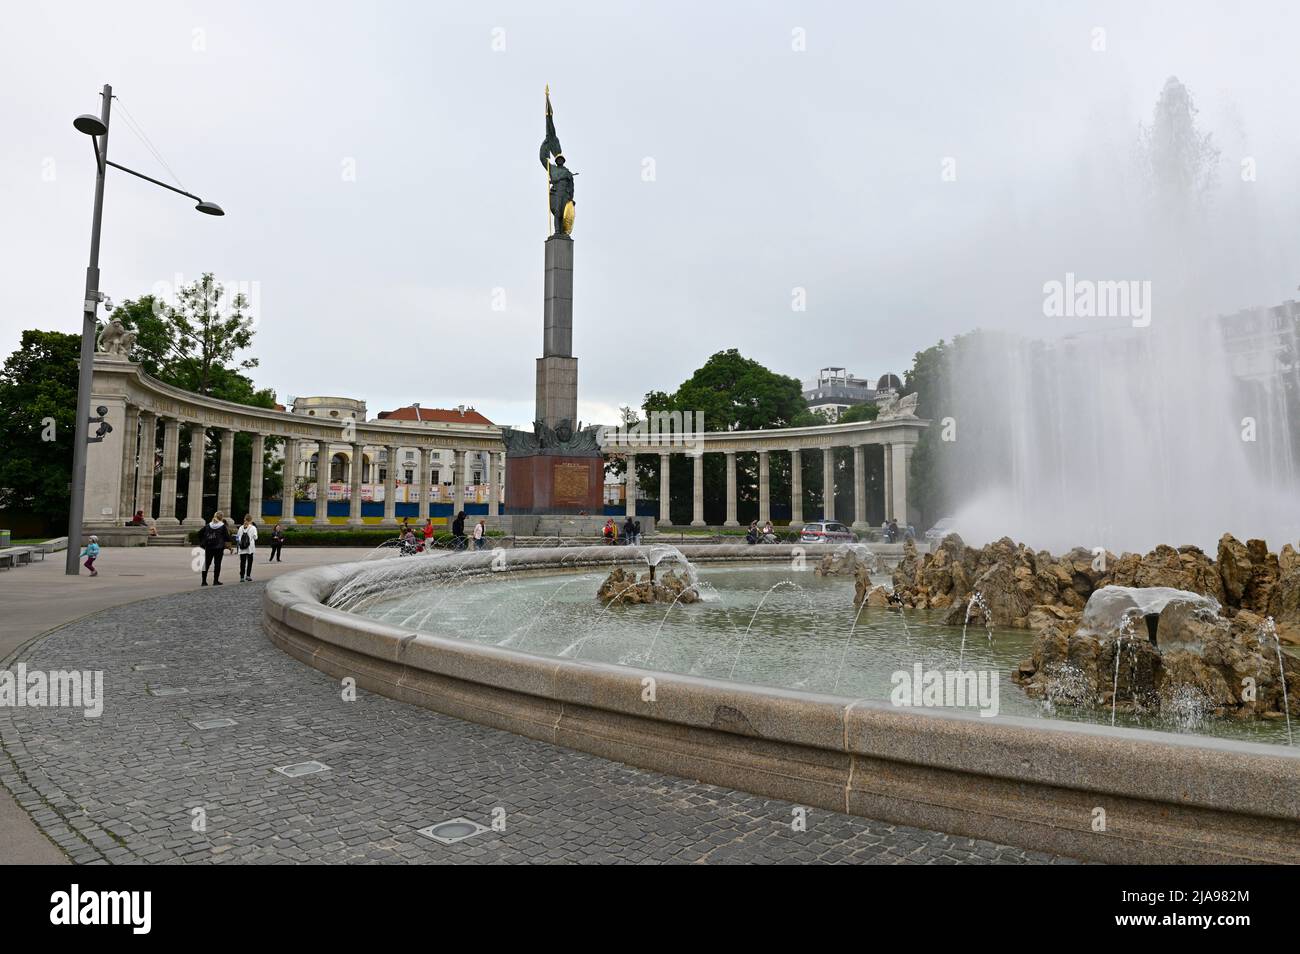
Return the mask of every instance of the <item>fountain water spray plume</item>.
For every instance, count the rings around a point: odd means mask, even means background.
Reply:
[[[1136,612],[1125,612],[1116,635],[1114,650],[1115,659],[1112,694],[1112,702],[1111,725],[1115,726],[1117,707],[1119,669],[1124,638],[1129,640],[1130,652],[1132,659],[1131,665],[1135,668],[1136,662],[1132,642],[1134,638]],[[1136,705],[1136,692],[1134,688],[1134,701]]]
[[[1271,635],[1277,657],[1279,669],[1279,674],[1283,695],[1283,708],[1286,719],[1288,745],[1294,745],[1289,709],[1289,696],[1282,652],[1274,618],[1269,615],[1260,627],[1257,637],[1262,648],[1266,646],[1265,638]]]
[[[792,580],[783,580],[771,586],[760,600],[754,611],[743,635],[727,678],[732,679],[754,621],[766,600],[775,590],[783,586],[789,586],[800,592],[803,592],[801,587]]]
[[[993,641],[991,612],[980,591],[974,591],[971,596],[967,608],[963,625],[961,645],[958,670],[960,671],[964,662],[964,655],[966,644],[966,636],[968,625],[976,608],[980,610],[984,618],[988,641],[991,647]]]

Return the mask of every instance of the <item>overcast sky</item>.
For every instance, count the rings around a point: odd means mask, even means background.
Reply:
[[[28,3],[8,5],[0,45],[0,351],[11,352],[25,327],[77,331],[93,194],[93,157],[71,118],[99,110],[99,88],[107,81],[186,188],[225,206],[225,218],[200,217],[186,200],[114,171],[107,186],[101,287],[117,301],[207,272],[255,291],[257,383],[287,395],[338,394],[365,398],[371,415],[399,404],[474,405],[500,424],[532,419],[534,361],[542,348],[542,244],[548,231],[544,174],[538,162],[546,82],[576,187],[575,353],[580,357],[580,409],[586,419],[607,419],[651,389],[672,389],[712,352],[730,347],[804,380],[828,364],[872,376],[906,369],[915,350],[974,327],[1041,319],[1042,282],[1084,267],[1105,228],[1094,195],[1116,193],[1137,132],[1169,74],[1188,84],[1224,155],[1219,203],[1238,254],[1206,306],[1220,311],[1292,298],[1300,276],[1297,216],[1300,9],[1293,3],[619,3]],[[110,157],[158,178],[172,178],[129,129],[116,103]],[[1237,175],[1243,156],[1256,163],[1255,182]],[[807,311],[791,310],[796,288],[805,290]]]

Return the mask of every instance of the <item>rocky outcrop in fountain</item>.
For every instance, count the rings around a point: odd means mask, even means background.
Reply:
[[[1159,546],[1147,554],[1114,554],[1077,548],[1059,557],[1004,538],[981,548],[967,547],[957,534],[950,534],[932,552],[921,557],[910,540],[905,544],[904,556],[893,575],[894,592],[905,608],[947,609],[946,624],[962,625],[968,596],[977,590],[984,595],[995,626],[1041,630],[1053,625],[1077,623],[1092,593],[1106,586],[1167,587],[1215,599],[1229,620],[1245,613],[1244,626],[1257,629],[1266,615],[1274,618],[1281,641],[1300,644],[1300,555],[1289,543],[1277,554],[1270,553],[1264,540],[1252,540],[1243,544],[1227,533],[1221,538],[1215,559],[1195,546]]]
[[[1012,678],[1032,697],[1083,707],[1106,707],[1122,711],[1167,712],[1185,716],[1210,714],[1240,718],[1282,718],[1300,716],[1300,662],[1274,651],[1257,616],[1243,612],[1231,619],[1218,615],[1195,594],[1170,590],[1173,595],[1155,612],[1152,626],[1139,611],[1128,613],[1115,625],[1094,626],[1087,612],[1081,625],[1053,624],[1042,630],[1034,640],[1030,658],[1022,662]],[[1108,598],[1107,589],[1099,590],[1089,602]],[[1285,688],[1280,673],[1285,665]]]
[[[700,599],[699,593],[685,576],[680,576],[670,569],[658,574],[651,569],[639,577],[634,570],[615,567],[600,587],[596,596],[602,604],[607,606],[611,603],[626,604],[669,603],[694,603]]]

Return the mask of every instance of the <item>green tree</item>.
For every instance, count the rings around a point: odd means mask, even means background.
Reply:
[[[798,379],[774,372],[731,348],[713,355],[672,393],[657,391],[646,394],[642,408],[647,412],[692,412],[694,423],[702,415],[704,431],[746,430],[811,425],[820,422],[808,409]],[[719,453],[705,456],[705,521],[720,525],[725,519],[725,457]],[[693,514],[693,462],[679,456],[670,472],[671,493],[674,503],[671,515],[674,523],[689,523]],[[738,518],[743,523],[757,516],[758,454],[738,454],[737,459]],[[790,480],[788,457],[772,454],[770,481],[773,501],[788,499]],[[642,454],[638,459],[638,481],[641,487],[657,493],[659,462],[656,454]]]
[[[66,523],[75,417],[80,340],[77,335],[35,330],[23,331],[20,348],[8,357],[0,373],[0,503],[2,509],[17,513],[29,513],[45,521],[48,529]]]

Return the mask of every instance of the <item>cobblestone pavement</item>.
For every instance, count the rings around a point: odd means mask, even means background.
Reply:
[[[46,834],[76,863],[183,862],[638,862],[1065,863],[1068,859],[815,809],[807,812],[807,831],[793,831],[794,805],[637,769],[456,719],[364,692],[344,703],[339,683],[279,652],[259,629],[261,585],[233,583],[112,608],[55,631],[9,660],[8,668],[104,670],[105,707],[98,719],[71,708],[0,708],[0,779]],[[456,817],[505,826],[448,846],[419,835],[418,829]],[[329,770],[295,779],[276,773],[274,768],[312,760],[324,763]],[[232,718],[236,725],[200,731],[190,722]]]

